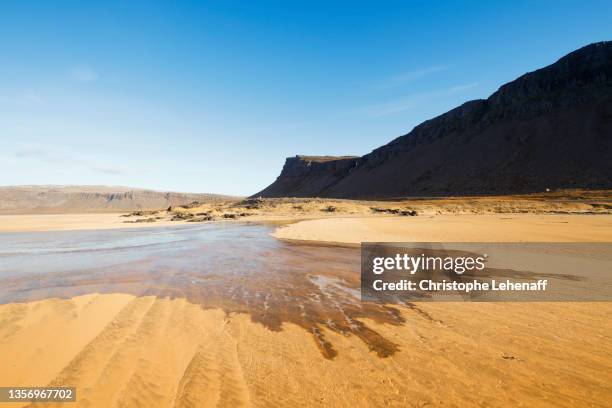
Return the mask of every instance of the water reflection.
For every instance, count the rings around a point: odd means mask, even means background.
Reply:
[[[358,319],[363,317],[395,325],[403,323],[399,311],[392,307],[359,301],[359,282],[360,254],[357,248],[330,247],[289,244],[270,238],[270,227],[216,223],[203,225],[167,228],[117,230],[20,233],[0,234],[0,303],[18,302],[53,297],[67,298],[88,293],[124,293],[186,299],[205,308],[221,308],[228,312],[248,313],[252,319],[272,330],[281,330],[283,322],[295,323],[311,333],[324,357],[333,358],[337,352],[324,334],[322,327],[344,335],[357,335],[382,358],[397,352],[397,345],[377,333]]]

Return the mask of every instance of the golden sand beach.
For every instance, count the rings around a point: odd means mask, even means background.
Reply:
[[[398,314],[390,319],[349,308],[344,310],[356,326],[347,330],[302,323],[290,305],[312,295],[301,294],[272,305],[279,320],[267,318],[268,303],[229,302],[199,298],[188,291],[183,295],[138,295],[128,281],[116,293],[100,292],[95,279],[86,278],[78,284],[80,292],[68,298],[43,298],[0,305],[0,353],[7,358],[0,368],[0,384],[26,386],[76,386],[79,406],[87,407],[384,406],[412,407],[451,406],[607,407],[612,399],[612,305],[605,303],[417,303],[389,308]],[[542,214],[442,215],[399,217],[354,214],[295,222],[272,229],[274,237],[294,243],[296,250],[309,241],[353,244],[364,241],[612,241],[612,215]],[[23,216],[2,224],[4,231],[43,229],[113,228],[126,226],[116,214],[65,216]],[[332,309],[307,309],[307,313],[340,322],[343,317]],[[378,340],[395,345],[392,353],[380,353]],[[261,282],[261,294],[281,279]],[[334,350],[326,356],[326,343]],[[286,222],[291,216],[276,217]],[[343,275],[349,281],[359,277]],[[21,406],[12,402],[1,406]],[[73,222],[61,223],[69,216]]]
[[[495,214],[497,215],[441,215],[425,217],[388,218],[376,218],[368,217],[307,220],[280,227],[274,234],[276,238],[303,241],[334,242],[356,244],[363,242],[506,242],[612,242],[612,215]]]
[[[0,305],[1,331],[0,350],[9,360],[0,369],[0,383],[27,386],[72,385],[77,387],[78,406],[108,407],[317,406],[508,406],[553,407],[586,406],[605,407],[611,399],[612,306],[600,303],[442,304],[430,303],[400,310],[407,323],[399,327],[367,322],[383,335],[400,345],[400,351],[389,358],[380,358],[356,337],[327,333],[340,352],[333,360],[323,358],[309,335],[302,328],[290,323],[283,325],[281,331],[272,331],[253,321],[248,314],[227,314],[221,309],[205,309],[180,299],[174,300],[118,294],[92,294],[68,299],[50,299],[24,304]]]

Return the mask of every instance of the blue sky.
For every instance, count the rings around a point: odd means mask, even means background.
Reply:
[[[175,2],[132,1],[112,2],[1,2],[0,13],[0,185],[29,184],[106,184],[179,191],[252,194],[270,184],[278,174],[286,157],[298,154],[362,155],[467,100],[486,97],[503,84],[524,73],[549,64],[570,51],[595,41],[612,40],[612,1],[534,1],[380,2],[253,1]]]

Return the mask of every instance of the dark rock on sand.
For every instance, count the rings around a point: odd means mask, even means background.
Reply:
[[[171,221],[175,221],[188,220],[194,217],[194,215],[189,213],[180,212],[176,212],[174,213],[173,214],[173,218],[172,216]]]
[[[160,218],[158,217],[149,217],[151,218],[146,218],[138,219],[131,221],[122,221],[125,223],[148,223],[155,222]]]

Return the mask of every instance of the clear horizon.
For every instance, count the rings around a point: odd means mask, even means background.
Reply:
[[[0,5],[0,134],[1,185],[111,185],[170,191],[240,195],[252,195],[276,180],[286,157],[298,155],[362,155],[406,133],[418,124],[472,99],[486,98],[502,85],[525,73],[549,65],[570,52],[587,44],[612,39],[611,2],[513,2],[509,4],[458,1],[439,4],[352,2],[264,2],[135,3],[21,2]]]

